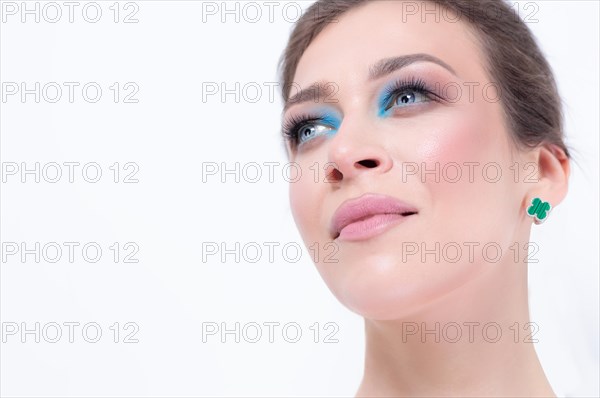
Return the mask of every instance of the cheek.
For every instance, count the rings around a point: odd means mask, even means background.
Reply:
[[[494,132],[499,127],[490,124],[488,120],[474,114],[475,110],[469,111],[456,113],[445,118],[442,124],[438,120],[431,128],[432,134],[425,140],[420,143],[417,151],[421,161],[433,164],[438,163],[441,168],[452,162],[457,163],[463,166],[463,162],[477,162],[483,159],[489,159],[492,152],[491,149],[497,146],[494,139]]]
[[[465,202],[487,193],[496,194],[501,185],[501,180],[497,183],[490,183],[498,173],[504,174],[500,168],[509,161],[510,152],[507,144],[507,133],[503,122],[501,109],[495,104],[474,104],[462,107],[432,121],[427,136],[418,143],[416,153],[422,172],[421,179],[431,192],[434,200],[437,195],[449,200],[455,195],[457,200]]]
[[[289,182],[289,191],[290,205],[293,217],[296,224],[301,234],[304,235],[304,229],[305,225],[307,225],[306,221],[309,217],[309,207],[306,205],[310,196],[306,190],[300,189],[298,182]]]
[[[441,233],[461,239],[503,239],[494,233],[494,225],[510,216],[513,187],[509,174],[510,154],[508,134],[502,119],[502,112],[499,105],[486,103],[482,104],[476,103],[454,110],[431,121],[426,136],[419,141],[416,147],[416,156],[420,166],[420,180],[430,197],[432,220],[443,219],[448,227]]]
[[[290,179],[289,186],[289,193],[290,205],[293,217],[300,234],[307,245],[311,245],[307,242],[315,242],[318,238],[319,224],[318,226],[319,214],[319,184],[315,183],[312,172],[307,166],[302,164],[297,167],[303,173],[297,178]]]

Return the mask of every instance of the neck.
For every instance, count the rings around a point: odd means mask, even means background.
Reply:
[[[365,372],[356,396],[505,396],[556,397],[544,373],[534,348],[536,325],[529,323],[527,280],[527,264],[504,263],[500,262],[495,264],[478,278],[405,318],[389,321],[365,320],[366,343]]]

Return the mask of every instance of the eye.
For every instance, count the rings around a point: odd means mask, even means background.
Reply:
[[[329,134],[336,132],[340,123],[336,118],[325,115],[321,116],[315,115],[302,115],[291,117],[288,121],[284,123],[283,132],[284,137],[291,142],[294,147],[297,147],[317,137]]]
[[[317,136],[325,134],[333,130],[333,128],[317,123],[309,123],[303,125],[299,127],[298,131],[298,135],[299,145]]]
[[[385,89],[380,101],[381,116],[393,108],[405,108],[412,105],[427,102],[434,100],[438,102],[442,98],[427,88],[426,84],[423,80],[413,78],[409,80],[400,80],[396,81],[389,87]]]
[[[385,109],[387,110],[394,106],[399,105],[399,106],[416,103],[429,101],[428,96],[416,90],[407,89],[392,97],[393,100],[389,107]]]

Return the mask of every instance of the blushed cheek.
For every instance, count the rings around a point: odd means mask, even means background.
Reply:
[[[442,121],[438,119],[430,128],[431,133],[417,145],[417,161],[420,165],[420,182],[427,186],[432,198],[436,213],[445,214],[451,212],[460,218],[467,214],[472,207],[473,203],[489,194],[489,184],[482,179],[482,171],[483,164],[494,159],[496,150],[492,132],[486,126],[483,117],[465,109],[465,112],[455,112]]]
[[[503,127],[497,120],[496,107],[489,104],[476,103],[453,111],[445,117],[433,121],[430,130],[432,134],[428,135],[428,139],[421,142],[418,151],[422,161],[429,163],[438,162],[441,168],[451,162],[457,163],[461,165],[466,162],[478,162],[493,159],[497,150],[496,134],[500,134]]]
[[[439,167],[442,168],[447,164],[452,162],[461,164],[465,162],[477,161],[477,159],[483,151],[485,143],[483,137],[484,133],[476,126],[463,120],[456,120],[442,127],[437,126],[427,140],[422,142],[418,148],[418,156],[422,162],[429,164],[433,167],[435,163],[439,163]]]

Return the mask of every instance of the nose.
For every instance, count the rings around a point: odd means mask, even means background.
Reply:
[[[378,138],[375,129],[371,126],[362,125],[355,121],[346,118],[333,138],[329,141],[327,172],[328,182],[339,182],[346,180],[354,179],[364,174],[380,174],[389,171],[393,165],[393,161],[389,153],[383,144],[381,137]]]

